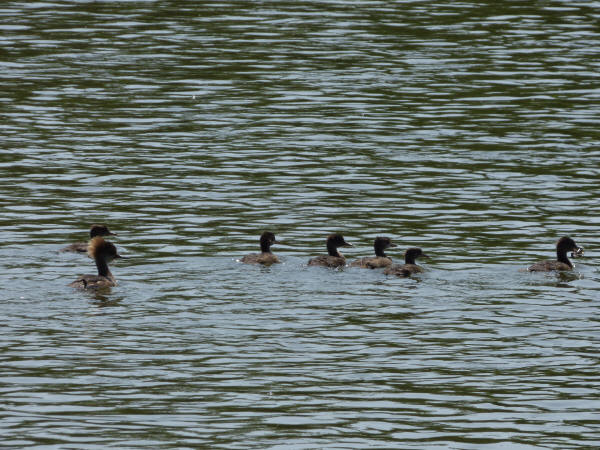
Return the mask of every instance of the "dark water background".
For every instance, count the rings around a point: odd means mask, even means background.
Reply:
[[[600,307],[599,239],[600,211],[600,2],[552,1],[429,2],[355,1],[56,1],[48,2],[7,1],[0,4],[0,324],[0,445],[10,448],[584,448],[600,447],[599,343]],[[423,275],[410,279],[388,278],[380,272],[355,269],[336,271],[305,266],[307,258],[323,252],[325,236],[339,230],[356,246],[345,253],[350,258],[372,254],[372,238],[387,234],[400,246],[387,252],[397,261],[408,246],[421,246],[431,257]],[[106,223],[119,235],[113,240],[127,259],[112,266],[120,285],[97,295],[73,290],[65,285],[95,267],[85,256],[56,253],[66,243],[85,239],[90,223]],[[519,273],[532,261],[553,257],[555,240],[569,234],[587,250],[571,275]],[[259,233],[271,228],[282,243],[273,248],[284,263],[268,269],[239,264],[235,259],[256,249]]]

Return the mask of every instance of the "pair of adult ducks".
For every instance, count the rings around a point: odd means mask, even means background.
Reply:
[[[375,257],[365,257],[352,261],[348,266],[374,269],[379,268],[385,268],[384,273],[405,277],[415,273],[423,272],[423,268],[416,264],[417,257],[429,257],[419,248],[409,248],[405,253],[405,264],[393,264],[392,259],[385,254],[385,249],[398,246],[387,237],[377,237],[374,241]],[[582,256],[584,252],[583,248],[579,247],[572,238],[566,236],[559,239],[556,245],[557,259],[540,261],[528,267],[527,271],[535,272],[544,271],[561,271],[572,270],[573,266],[567,255],[568,252],[572,252],[571,256]],[[346,258],[338,251],[339,247],[352,247],[352,244],[348,243],[340,233],[334,233],[328,236],[326,243],[328,254],[313,258],[308,261],[308,266],[321,266],[333,268],[346,266]],[[245,263],[269,265],[280,261],[271,251],[270,247],[277,243],[273,232],[265,231],[260,237],[261,253],[247,255],[240,260]]]
[[[96,264],[98,275],[84,275],[68,285],[75,288],[86,289],[95,289],[114,286],[118,283],[109,268],[109,263],[118,258],[122,258],[113,244],[103,238],[114,234],[104,225],[92,225],[90,232],[90,240],[87,244],[83,243],[72,244],[62,249],[62,252],[82,252],[86,251]],[[377,237],[374,242],[375,256],[357,259],[351,262],[349,266],[374,269],[379,268],[385,268],[384,273],[404,277],[424,271],[421,267],[416,264],[416,259],[420,257],[427,257],[420,248],[409,248],[405,253],[405,264],[393,264],[391,259],[385,253],[385,249],[398,246],[386,237]],[[567,256],[567,252],[572,252],[571,256],[582,256],[584,251],[569,237],[561,237],[556,244],[557,259],[538,262],[528,267],[527,271],[561,271],[572,270],[573,266]],[[308,261],[308,266],[321,266],[334,268],[346,266],[346,258],[338,251],[339,247],[352,247],[341,234],[335,233],[328,236],[326,243],[328,254],[313,258]],[[271,252],[271,246],[277,243],[275,236],[272,232],[264,231],[260,238],[261,253],[248,254],[241,259],[242,263],[269,265],[280,262],[276,255]]]
[[[87,243],[74,243],[60,250],[62,252],[71,252],[82,253],[87,252],[90,257],[94,260],[98,271],[98,275],[83,275],[68,285],[72,287],[82,289],[95,289],[116,286],[117,282],[111,272],[108,264],[118,258],[123,258],[118,253],[114,244],[104,239],[104,236],[115,236],[116,234],[111,232],[107,226],[94,224],[90,229],[90,241]]]

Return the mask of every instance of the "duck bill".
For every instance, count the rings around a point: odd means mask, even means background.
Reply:
[[[582,257],[584,254],[584,248],[582,247],[577,247],[573,252],[572,250],[571,256],[576,258],[578,257]]]
[[[343,247],[352,247],[354,246],[350,243],[345,242],[342,246]]]
[[[393,247],[397,247],[398,245],[394,243],[390,243],[388,247],[393,248]]]

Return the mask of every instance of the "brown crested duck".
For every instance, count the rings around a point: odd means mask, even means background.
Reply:
[[[117,235],[114,233],[112,233],[106,225],[93,224],[90,229],[90,239],[99,236],[108,236]],[[60,252],[69,252],[86,253],[88,250],[88,243],[82,242],[71,244],[61,249]]]
[[[108,264],[117,258],[121,258],[117,251],[116,247],[111,242],[104,240],[103,237],[97,236],[91,240],[88,246],[88,253],[90,257],[94,259],[98,271],[98,275],[84,275],[68,285],[72,287],[82,289],[95,289],[116,286],[117,283],[109,268]]]

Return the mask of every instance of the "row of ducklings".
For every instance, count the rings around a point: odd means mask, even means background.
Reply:
[[[379,268],[385,268],[384,273],[400,276],[409,276],[414,273],[422,272],[423,268],[416,264],[416,259],[420,257],[429,257],[419,248],[409,248],[405,253],[405,264],[393,264],[392,259],[385,254],[385,250],[390,247],[398,247],[387,237],[377,237],[374,242],[375,256],[357,259],[351,262],[348,266],[374,269]],[[346,258],[337,250],[341,247],[353,247],[353,245],[345,241],[344,237],[338,233],[333,233],[328,236],[326,243],[328,254],[311,258],[308,262],[308,266],[320,266],[334,268],[346,266]],[[240,261],[243,263],[268,265],[281,262],[271,251],[271,246],[277,243],[275,236],[272,232],[264,231],[260,238],[261,253],[255,253],[244,256]]]
[[[118,252],[114,244],[109,241],[104,240],[103,236],[113,236],[117,233],[112,233],[107,226],[94,224],[90,229],[90,239],[88,243],[80,242],[71,244],[61,249],[60,252],[66,252],[87,253],[95,262],[98,271],[98,275],[83,275],[68,285],[72,287],[82,289],[95,289],[114,286],[118,283],[111,272],[108,264],[114,260],[122,257]]]
[[[72,244],[62,249],[63,252],[87,252],[97,265],[98,275],[83,275],[69,285],[73,287],[85,289],[115,286],[116,281],[109,268],[108,264],[117,258],[121,258],[115,246],[111,242],[104,240],[104,236],[116,235],[103,225],[91,225],[89,242]],[[423,268],[415,264],[418,257],[429,257],[419,248],[410,248],[406,250],[404,264],[393,264],[392,259],[385,254],[385,249],[398,246],[387,237],[377,237],[374,241],[375,256],[359,258],[351,262],[348,266],[373,269],[384,268],[384,274],[406,277],[412,274],[422,272]],[[567,255],[570,251],[572,257],[582,256],[585,251],[570,238],[565,236],[559,239],[556,245],[557,259],[540,261],[528,267],[527,271],[561,271],[572,270],[573,266]],[[334,268],[346,266],[346,259],[339,251],[339,247],[354,247],[346,241],[340,233],[334,233],[328,236],[326,243],[328,254],[311,258],[308,262],[308,266],[320,266]],[[264,231],[260,238],[260,244],[261,252],[247,255],[240,259],[241,263],[271,265],[280,262],[277,256],[272,253],[271,246],[277,244],[275,234],[269,231]]]

